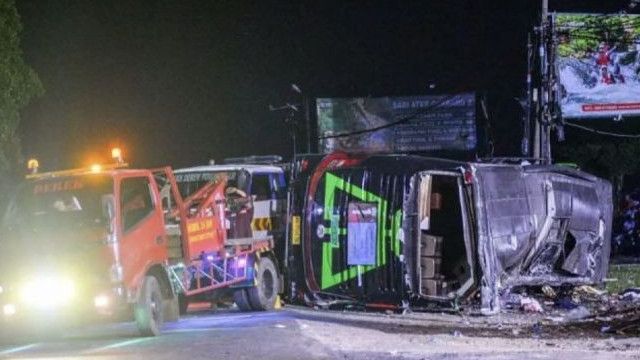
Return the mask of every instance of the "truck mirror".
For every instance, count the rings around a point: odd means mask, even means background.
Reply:
[[[107,221],[107,230],[110,235],[115,233],[115,202],[113,194],[107,194],[102,196],[102,205],[103,213]]]

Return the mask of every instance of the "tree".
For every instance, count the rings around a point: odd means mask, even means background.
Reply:
[[[608,139],[608,141],[602,140],[598,141],[594,141],[578,144],[563,144],[557,147],[556,152],[559,161],[568,161],[575,162],[583,169],[593,173],[607,178],[613,183],[614,189],[614,199],[616,206],[622,197],[625,176],[636,174],[640,172],[640,141],[635,139],[621,141],[617,139],[612,140]]]
[[[0,181],[4,184],[17,172],[23,159],[21,155],[20,142],[17,131],[20,120],[20,110],[29,103],[32,98],[43,94],[43,86],[34,70],[25,63],[20,45],[20,34],[22,27],[14,0],[0,0]]]
[[[555,27],[558,38],[560,40],[557,48],[559,56],[564,57],[570,57],[583,58],[591,56],[592,53],[598,49],[598,45],[602,43],[612,46],[617,46],[617,51],[629,51],[634,50],[633,46],[634,42],[640,35],[640,21],[636,16],[622,15],[588,15],[560,14],[556,16]]]

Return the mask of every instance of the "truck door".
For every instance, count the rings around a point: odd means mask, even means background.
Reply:
[[[137,284],[147,268],[153,263],[162,262],[167,257],[162,210],[157,195],[153,190],[150,176],[135,176],[122,178],[118,185],[118,211],[120,239],[119,246],[120,264],[122,268],[123,281],[128,290]]]
[[[254,210],[252,225],[253,235],[257,238],[264,238],[270,233],[273,228],[274,220],[274,216],[277,209],[275,186],[275,178],[269,173],[253,173],[251,179],[251,193],[254,198],[253,200]]]

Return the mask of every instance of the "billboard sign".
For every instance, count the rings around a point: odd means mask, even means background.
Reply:
[[[475,149],[477,144],[475,110],[475,96],[472,92],[448,96],[419,96],[368,98],[321,98],[316,100],[320,151],[327,153],[338,150],[348,151],[385,152],[403,152],[449,150],[471,151]],[[337,135],[357,132],[358,135],[331,137]],[[367,129],[382,128],[368,133]]]
[[[564,118],[602,117],[622,115],[640,115],[640,83],[638,75],[640,71],[640,16],[625,14],[604,15],[600,14],[579,14],[561,13],[554,16],[554,30],[558,43],[557,48],[556,65],[560,82],[560,107]]]

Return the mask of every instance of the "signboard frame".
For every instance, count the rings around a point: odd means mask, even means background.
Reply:
[[[316,99],[317,120],[320,152],[329,153],[337,150],[355,152],[371,152],[384,153],[407,152],[458,151],[475,151],[478,147],[478,132],[476,118],[476,96],[473,92],[450,95],[433,95],[367,98],[322,98]],[[357,133],[346,137],[339,135]],[[380,129],[375,132],[370,129]]]
[[[581,119],[629,116],[640,116],[640,57],[640,15],[629,14],[573,13],[553,13],[553,35],[558,40],[555,49],[554,67],[559,80],[558,93],[558,104],[563,118],[580,120]]]

